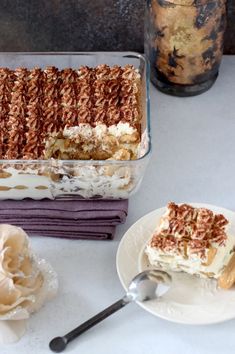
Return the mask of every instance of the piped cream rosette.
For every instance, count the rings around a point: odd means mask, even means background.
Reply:
[[[57,281],[57,276],[48,264],[43,260],[39,260],[32,252],[29,246],[29,240],[27,235],[21,228],[10,225],[2,224],[0,227],[0,342],[7,343],[17,341],[25,332],[26,319],[28,319],[31,313],[39,309],[45,301],[55,295],[58,286]]]

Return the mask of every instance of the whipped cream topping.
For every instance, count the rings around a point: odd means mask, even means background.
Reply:
[[[123,135],[130,135],[132,134],[137,130],[134,128],[128,123],[119,122],[117,125],[112,125],[108,128],[108,132],[112,135],[118,137],[122,136]]]
[[[94,133],[95,136],[100,140],[106,135],[109,130],[109,128],[104,124],[97,124],[95,128],[93,129]]]
[[[137,131],[137,129],[131,126],[129,123],[125,122],[120,122],[116,125],[107,126],[104,124],[98,124],[94,127],[93,127],[89,124],[84,123],[77,126],[65,128],[63,132],[64,137],[71,138],[69,139],[74,139],[80,136],[81,137],[85,139],[90,139],[93,137],[95,137],[100,140],[102,139],[109,134],[118,138],[122,136],[123,135],[131,135]]]
[[[87,123],[83,123],[78,126],[70,127],[65,127],[63,132],[63,136],[67,138],[73,139],[79,136],[83,137],[85,139],[89,139],[92,137],[93,133],[93,128]]]

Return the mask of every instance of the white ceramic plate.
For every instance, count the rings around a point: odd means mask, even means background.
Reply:
[[[171,273],[173,279],[171,290],[160,299],[150,301],[143,303],[138,303],[142,308],[155,315],[170,321],[187,324],[192,324],[196,325],[216,323],[235,318],[235,289],[225,290],[217,289],[215,280],[203,279],[183,273]],[[118,274],[123,287],[127,290],[129,283],[134,276],[141,271],[149,267],[149,265],[143,251],[146,244],[165,210],[165,208],[160,208],[146,215],[140,219],[126,232],[121,241],[118,249],[116,261]],[[222,213],[229,221],[230,225],[229,232],[235,236],[235,213],[229,210],[206,204],[189,203],[193,206],[207,208],[217,213]]]

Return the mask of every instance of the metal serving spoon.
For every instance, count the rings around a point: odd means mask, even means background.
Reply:
[[[109,316],[122,308],[126,305],[133,301],[138,301],[142,302],[154,299],[159,297],[165,294],[170,288],[171,278],[169,274],[165,272],[157,270],[148,270],[140,273],[134,277],[129,286],[128,290],[123,298],[119,300],[107,308],[62,337],[57,337],[51,340],[49,344],[50,349],[55,352],[62,352],[66,348],[67,344],[89,329],[103,320]]]

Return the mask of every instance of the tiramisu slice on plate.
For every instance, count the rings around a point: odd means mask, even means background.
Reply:
[[[234,254],[235,239],[234,235],[229,234],[229,221],[221,214],[214,214],[211,210],[204,208],[197,208],[187,204],[178,205],[172,202],[167,205],[166,212],[162,217],[158,226],[147,245],[145,251],[151,265],[161,268],[166,271],[180,271],[204,277],[217,279],[219,287],[224,288],[229,288],[235,283],[235,252]]]

